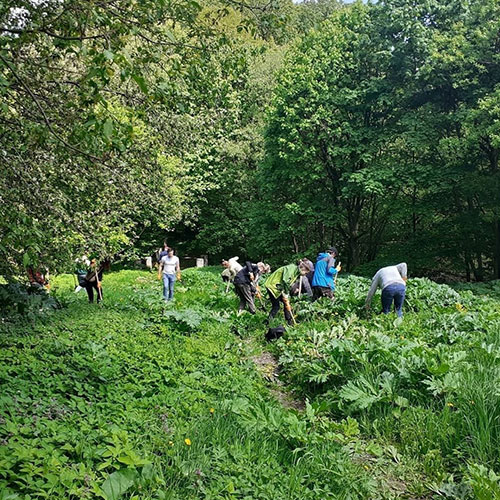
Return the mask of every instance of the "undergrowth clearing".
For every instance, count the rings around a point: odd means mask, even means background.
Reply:
[[[499,478],[500,412],[500,305],[494,293],[476,294],[418,279],[410,280],[405,320],[397,327],[393,315],[385,317],[358,312],[367,290],[366,281],[353,276],[339,279],[337,301],[294,304],[299,324],[271,345],[263,341],[265,312],[236,317],[236,296],[224,293],[225,286],[214,269],[185,270],[182,283],[177,283],[175,304],[165,306],[161,300],[161,284],[149,272],[123,271],[104,276],[104,305],[87,305],[84,293],[72,294],[72,276],[59,277],[53,290],[63,309],[47,308],[42,315],[24,305],[21,313],[10,303],[9,318],[1,323],[0,380],[0,499],[82,498],[127,499],[251,499],[500,498]],[[280,363],[280,375],[267,376],[254,362],[267,356],[269,350]],[[287,398],[298,405],[279,403]]]

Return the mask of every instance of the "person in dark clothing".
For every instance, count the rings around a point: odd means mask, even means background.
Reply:
[[[255,314],[256,310],[255,303],[255,296],[260,276],[270,271],[270,267],[261,262],[254,264],[250,262],[246,262],[245,266],[237,273],[233,281],[236,293],[240,300],[238,314],[241,314],[245,310],[246,306],[251,314]]]
[[[160,264],[163,257],[168,255],[169,247],[167,244],[167,242],[165,240],[163,247],[163,249],[158,253],[158,257],[157,260]]]
[[[97,303],[101,302],[103,297],[102,288],[101,281],[102,283],[102,276],[105,264],[101,264],[98,268],[97,264],[96,259],[92,259],[90,264],[90,268],[87,273],[85,277],[85,288],[88,295],[89,303],[93,303],[94,299],[94,289],[96,290],[97,296]]]

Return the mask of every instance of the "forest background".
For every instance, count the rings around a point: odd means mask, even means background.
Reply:
[[[55,271],[69,271],[75,258],[86,252],[123,261],[146,256],[166,238],[181,254],[208,254],[212,261],[235,254],[276,264],[305,255],[310,256],[335,243],[347,268],[361,274],[372,272],[377,266],[405,259],[415,274],[472,279],[500,278],[500,4],[495,0],[392,0],[344,5],[332,0],[307,1],[295,4],[287,0],[203,0],[180,2],[173,0],[28,0],[2,3],[0,7],[0,275],[13,279],[28,265],[44,265]]]

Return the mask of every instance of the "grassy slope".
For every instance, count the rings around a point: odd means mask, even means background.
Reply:
[[[164,317],[159,283],[147,272],[125,271],[105,276],[104,285],[105,305],[87,305],[85,293],[71,295],[72,277],[59,277],[54,291],[67,303],[64,309],[29,323],[18,322],[2,325],[0,359],[0,499],[31,498],[119,498],[167,498],[243,498],[268,499],[369,498],[374,487],[365,469],[348,458],[338,441],[322,439],[321,432],[305,428],[305,420],[280,407],[247,357],[252,346],[234,334],[235,326],[242,335],[250,338],[262,317],[237,320],[221,311],[236,306],[233,296],[224,297],[217,275],[204,272],[186,272],[183,285],[178,286],[176,309],[198,308],[200,324],[188,325],[180,318]]]

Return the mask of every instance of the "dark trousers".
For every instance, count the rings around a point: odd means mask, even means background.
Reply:
[[[234,283],[235,291],[240,300],[239,308],[240,312],[244,310],[247,305],[249,310],[254,315],[256,311],[254,300],[254,294],[250,285],[246,284]]]
[[[285,302],[281,293],[278,298],[275,298],[272,293],[268,289],[268,294],[272,305],[270,313],[268,319],[268,323],[272,320],[280,310],[280,302],[283,303],[284,315],[286,320],[289,325],[293,325],[292,314],[287,310],[285,306]]]
[[[383,313],[386,314],[390,313],[393,300],[394,302],[394,307],[398,317],[403,317],[402,308],[404,301],[406,289],[406,286],[402,284],[397,283],[389,285],[382,290],[382,295],[381,297]]]
[[[335,298],[334,297],[334,291],[329,287],[322,287],[317,286],[313,287],[313,300],[315,301],[322,297],[327,297],[331,299]]]
[[[85,285],[85,288],[87,292],[89,301],[91,303],[93,303],[94,299],[94,288],[95,288],[97,295],[97,302],[99,303],[102,299],[102,287],[98,289],[97,283],[96,281],[92,282],[87,281]]]

